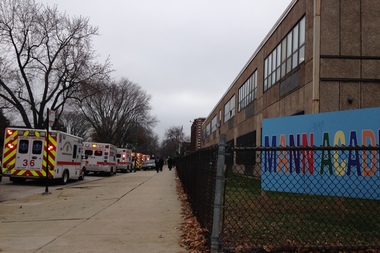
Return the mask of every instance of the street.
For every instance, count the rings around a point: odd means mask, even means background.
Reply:
[[[8,200],[18,199],[40,193],[45,193],[46,184],[45,181],[28,180],[24,183],[20,184],[16,184],[10,181],[8,177],[3,177],[0,183],[0,202]],[[62,185],[57,181],[53,181],[49,180],[48,189],[49,191],[61,188],[68,186],[72,186],[106,178],[108,176],[87,175],[83,180],[70,180],[66,185]],[[113,176],[119,176],[122,174],[114,174]]]

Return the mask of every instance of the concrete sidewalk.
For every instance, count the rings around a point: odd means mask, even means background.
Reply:
[[[165,167],[163,172],[149,171],[139,171],[135,173],[120,174],[95,181],[89,182],[85,179],[83,184],[72,186],[68,185],[58,190],[52,190],[50,195],[38,194],[20,199],[0,202],[0,252],[71,252],[119,252],[144,253],[148,252],[183,253],[188,252],[178,244],[181,234],[180,227],[183,220],[181,213],[181,206],[176,189],[175,171],[168,171]]]

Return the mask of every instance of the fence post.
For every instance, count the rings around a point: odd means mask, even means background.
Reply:
[[[222,194],[224,178],[224,172],[225,154],[226,138],[224,134],[220,135],[218,152],[217,169],[216,175],[215,194],[214,205],[213,222],[211,238],[211,253],[218,253],[219,247],[220,220],[222,207]]]

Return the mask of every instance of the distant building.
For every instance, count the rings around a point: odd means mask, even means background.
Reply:
[[[191,143],[189,142],[183,142],[182,145],[182,151],[180,155],[182,156],[184,155],[186,155],[192,152],[190,150]]]
[[[287,116],[367,108],[380,106],[380,6],[379,1],[369,0],[343,1],[313,0],[293,0],[253,54],[222,97],[212,110],[204,122],[202,128],[202,147],[218,144],[219,134],[225,134],[227,142],[232,145],[261,146],[262,123],[263,119]],[[254,33],[254,26],[247,33]]]
[[[198,119],[194,119],[194,120],[191,127],[191,138],[190,151],[195,151],[201,147],[202,135],[202,125],[206,118],[196,118]]]

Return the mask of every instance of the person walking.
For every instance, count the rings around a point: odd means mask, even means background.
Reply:
[[[160,167],[159,158],[158,156],[155,160],[155,168],[157,172],[158,173],[159,173]]]
[[[163,169],[164,161],[162,157],[160,157],[159,162],[159,170],[162,171]]]
[[[171,170],[172,169],[173,161],[171,157],[169,155],[168,159],[167,164],[168,162],[168,169]]]

